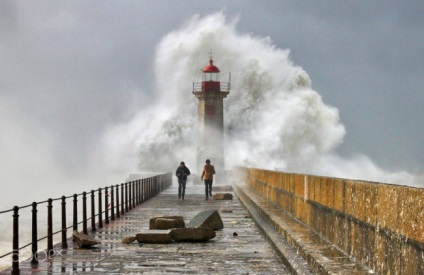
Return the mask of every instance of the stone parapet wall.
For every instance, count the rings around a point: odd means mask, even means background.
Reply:
[[[373,182],[280,172],[242,167],[235,167],[233,171],[234,181],[243,182],[252,190],[267,200],[272,202],[294,218],[301,222],[360,262],[376,272],[384,274],[424,274],[424,189],[412,187]]]

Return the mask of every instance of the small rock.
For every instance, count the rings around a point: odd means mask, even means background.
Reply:
[[[216,200],[231,200],[233,199],[233,195],[230,193],[217,193],[213,195],[213,199]]]
[[[122,239],[122,243],[128,244],[133,243],[136,239],[136,237],[134,236],[127,236],[129,237],[124,237],[126,238]]]
[[[226,208],[222,208],[220,211],[220,212],[225,213],[232,213],[233,211],[233,210]]]

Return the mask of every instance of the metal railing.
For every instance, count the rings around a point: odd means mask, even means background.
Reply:
[[[53,245],[53,236],[57,234],[61,233],[61,245],[63,249],[68,247],[67,241],[68,239],[67,233],[68,229],[78,230],[78,226],[82,223],[82,232],[88,235],[88,221],[91,220],[91,231],[95,232],[96,228],[100,228],[114,220],[149,199],[155,196],[172,184],[172,174],[169,173],[105,187],[69,196],[64,196],[54,199],[50,198],[46,201],[36,202],[21,207],[16,206],[9,210],[4,211],[0,211],[0,214],[12,213],[13,223],[12,251],[0,256],[1,259],[12,254],[12,274],[19,274],[19,260],[20,250],[30,246],[32,254],[31,264],[38,265],[38,243],[43,240],[47,240],[47,256],[51,256],[54,254]],[[23,246],[19,246],[19,220],[20,210],[31,207],[32,217],[32,227],[31,242]],[[47,235],[38,239],[37,214],[39,206],[47,204]],[[53,233],[53,201],[61,201],[61,229]],[[72,216],[73,220],[71,226],[67,226],[67,209],[66,205],[68,199],[72,199]],[[87,197],[91,197],[90,204],[91,214],[89,218],[87,216]],[[78,208],[78,199],[82,198],[82,210]],[[82,220],[78,222],[78,211],[82,212]],[[96,211],[96,194],[97,196],[97,214]]]

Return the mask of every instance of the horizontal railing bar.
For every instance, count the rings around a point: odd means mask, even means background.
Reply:
[[[32,205],[33,203],[30,204],[22,206],[18,206],[20,210],[23,209],[30,207],[32,207]],[[46,200],[38,202],[35,203],[38,205],[42,205],[40,204],[48,203],[49,199]],[[0,211],[0,214],[11,212],[13,211],[13,207],[12,209]],[[52,199],[52,201],[57,201],[62,200],[62,197],[60,197]],[[74,193],[73,195],[65,196],[66,199],[72,198],[74,197]],[[105,190],[105,188],[99,188],[94,190],[96,192],[98,192],[100,190]],[[84,192],[77,194],[77,196],[82,196]],[[86,192],[87,194],[90,192]],[[114,185],[113,185],[114,187],[116,186]]]
[[[32,203],[30,204],[19,207],[19,210],[27,208],[32,206]]]
[[[8,210],[0,211],[0,214],[11,212],[14,210],[12,209]]]
[[[6,254],[0,256],[0,258],[6,257],[7,256],[13,253],[13,251],[12,251],[10,252],[9,252]]]

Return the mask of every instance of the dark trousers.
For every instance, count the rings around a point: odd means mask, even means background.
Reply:
[[[184,180],[178,180],[179,185],[178,190],[178,197],[181,198],[181,196],[184,200],[185,191],[186,187],[186,182],[188,181]]]
[[[212,196],[212,186],[213,180],[204,180],[205,184],[205,190],[206,198],[209,198],[207,197]]]

